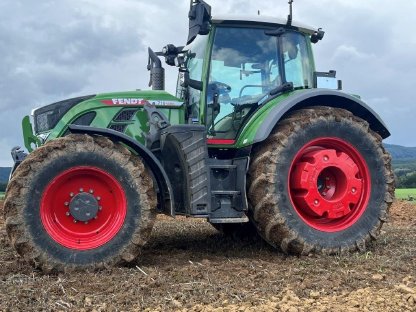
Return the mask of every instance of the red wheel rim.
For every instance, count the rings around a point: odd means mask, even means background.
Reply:
[[[117,180],[107,172],[95,167],[83,166],[79,166],[67,170],[61,173],[52,180],[46,188],[41,199],[40,214],[43,225],[50,237],[58,243],[68,248],[79,250],[87,250],[99,247],[107,243],[118,233],[122,226],[126,216],[127,208],[125,192]],[[73,207],[77,210],[80,208],[75,207],[74,201],[81,196],[88,199],[87,203],[94,202],[90,206],[96,210],[91,213],[87,213],[92,217],[86,221],[82,221],[74,212]]]
[[[289,169],[288,187],[291,201],[295,210],[305,223],[318,230],[325,232],[334,232],[346,229],[353,225],[362,215],[366,209],[369,201],[371,186],[370,174],[365,160],[357,149],[342,139],[336,138],[321,138],[312,141],[305,145],[296,155]]]

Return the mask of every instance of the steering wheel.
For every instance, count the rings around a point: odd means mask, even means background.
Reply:
[[[213,103],[214,95],[218,93],[219,99],[229,99],[229,92],[230,94],[232,87],[227,84],[222,82],[214,81],[209,83],[207,93],[207,101],[208,105],[212,105]]]

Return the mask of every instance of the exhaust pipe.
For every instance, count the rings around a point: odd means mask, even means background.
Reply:
[[[155,52],[149,47],[148,50],[149,58],[147,68],[150,72],[150,76],[149,87],[152,87],[152,90],[165,90],[165,70],[162,66],[161,60],[159,58]]]

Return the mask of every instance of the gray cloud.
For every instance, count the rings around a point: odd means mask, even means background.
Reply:
[[[146,88],[148,81],[146,46],[160,49],[166,43],[183,44],[187,35],[187,12],[189,4],[187,0],[176,1],[154,0],[150,2],[142,0],[65,0],[57,1],[1,0],[0,5],[0,166],[11,165],[9,153],[11,147],[22,143],[20,121],[32,108],[73,96],[100,92]],[[315,1],[297,0],[294,4],[295,19],[311,25],[323,27],[326,32],[325,39],[314,47],[318,70],[337,69],[338,77],[344,81],[345,91],[361,95],[385,120],[394,135],[387,142],[416,146],[416,138],[410,133],[416,133],[415,113],[412,90],[414,82],[415,63],[413,54],[416,49],[416,38],[409,33],[413,25],[411,12],[416,12],[416,3],[403,0],[394,1],[382,0],[327,0]],[[256,14],[259,9],[263,15],[287,16],[287,1],[270,1],[231,0],[227,1],[210,0],[214,14]],[[167,88],[173,93],[176,80],[176,70],[167,68]]]

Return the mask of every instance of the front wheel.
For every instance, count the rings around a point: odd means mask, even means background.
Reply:
[[[380,137],[369,128],[368,123],[345,110],[325,107],[317,107],[296,111],[280,123],[268,139],[257,148],[250,166],[249,181],[249,199],[252,209],[254,220],[259,232],[266,241],[288,253],[307,254],[314,251],[332,254],[350,250],[364,250],[369,242],[378,236],[393,199],[394,189],[394,180],[390,162],[391,158],[383,148]]]
[[[7,189],[4,207],[7,232],[15,249],[24,259],[47,272],[77,269],[96,269],[134,260],[149,237],[155,218],[156,197],[152,179],[142,160],[121,145],[103,137],[93,137],[85,135],[70,135],[50,142],[31,153],[17,168]]]

